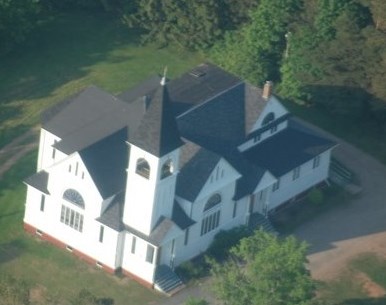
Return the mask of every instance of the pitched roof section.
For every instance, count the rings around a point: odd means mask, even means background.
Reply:
[[[100,217],[96,219],[96,220],[105,225],[111,228],[116,231],[120,232],[124,229],[124,225],[122,220],[123,214],[123,208],[124,204],[125,194],[126,193],[122,192],[109,198],[104,201],[111,201],[109,205]]]
[[[126,169],[128,162],[128,149],[125,141],[127,138],[127,129],[124,128],[110,136],[107,137],[88,147],[80,152],[78,152],[98,189],[102,197],[105,199],[119,192],[124,189],[126,180]]]
[[[171,99],[173,102],[173,107],[176,115],[179,115],[195,106],[196,106],[211,99],[220,93],[221,93],[243,82],[239,78],[210,63],[206,63],[198,66],[186,73],[170,82],[169,86]]]
[[[291,126],[286,129],[271,137],[264,141],[260,144],[244,152],[245,158],[250,162],[259,166],[263,166],[268,169],[271,173],[277,177],[279,177],[289,172],[295,168],[311,160],[315,157],[336,145],[336,143],[315,133],[303,126],[302,129]]]
[[[50,108],[42,114],[43,124],[43,128],[61,138],[61,140],[55,144],[55,148],[60,150],[67,154],[79,151],[108,136],[128,125],[128,118],[130,115],[130,105],[118,99],[112,95],[94,86],[90,86],[79,93]]]
[[[192,202],[194,202],[213,170],[220,160],[221,156],[203,148],[191,142],[187,142],[181,149],[180,166],[181,170],[177,178],[176,191],[177,195]]]
[[[129,142],[158,157],[160,157],[174,150],[182,145],[183,143],[180,138],[177,126],[170,103],[168,89],[166,85],[158,87],[150,102],[150,104],[139,125],[136,131],[129,135]]]
[[[24,182],[28,185],[29,185],[42,192],[48,195],[50,194],[47,188],[49,175],[46,171],[43,170],[27,178]]]

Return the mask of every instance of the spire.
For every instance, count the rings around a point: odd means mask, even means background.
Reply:
[[[139,126],[129,137],[129,142],[154,155],[160,157],[170,152],[179,147],[183,144],[179,134],[176,121],[172,109],[167,85],[161,81],[161,85],[156,90],[154,94],[151,98],[149,108],[143,117]],[[164,74],[166,73],[166,68]]]
[[[160,83],[162,85],[160,86],[165,86],[166,84],[166,78],[167,70],[167,66],[165,66],[163,76]]]

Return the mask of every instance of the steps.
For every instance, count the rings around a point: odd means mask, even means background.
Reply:
[[[182,281],[177,275],[169,266],[165,265],[158,265],[155,272],[155,276],[154,285],[155,289],[156,289],[170,296],[176,293],[185,287],[184,283]]]
[[[250,217],[248,225],[250,229],[254,230],[257,229],[262,229],[265,231],[278,235],[278,233],[271,223],[269,219],[261,214],[259,213],[253,213]]]

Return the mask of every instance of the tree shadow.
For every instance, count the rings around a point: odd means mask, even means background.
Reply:
[[[347,300],[335,305],[385,305],[386,303],[386,297],[381,297],[379,298],[369,298],[355,299],[351,299]]]
[[[9,242],[0,244],[0,264],[9,262],[19,257],[25,250],[26,246],[23,241],[24,240],[18,239],[16,239]]]

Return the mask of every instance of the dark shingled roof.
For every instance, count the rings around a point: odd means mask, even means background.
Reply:
[[[233,75],[210,63],[206,63],[198,66],[192,70],[173,80],[169,83],[170,95],[172,101],[175,114],[178,115],[214,97],[220,93],[228,90],[242,82],[240,79]]]
[[[27,178],[24,182],[29,185],[46,194],[50,194],[47,188],[49,175],[46,171],[43,170]]]
[[[160,157],[180,147],[183,143],[180,138],[176,122],[171,107],[169,99],[168,89],[166,85],[160,85],[151,99],[150,104],[139,125],[136,131],[135,131],[129,135],[129,142],[158,157]]]
[[[195,200],[213,170],[220,160],[221,156],[203,148],[191,142],[188,142],[182,147],[181,152],[180,165],[181,169],[177,178],[176,191],[177,195],[192,202]]]
[[[114,195],[111,197],[105,200],[106,201],[110,201],[106,204],[109,204],[105,211],[104,210],[103,214],[96,220],[103,224],[111,228],[116,231],[120,232],[124,229],[124,225],[122,220],[123,214],[123,208],[124,204],[125,194],[126,193],[122,192],[121,193]]]
[[[196,223],[196,222],[189,217],[181,207],[178,202],[175,201],[174,204],[172,214],[172,219],[175,224],[182,230],[184,230],[192,225]]]
[[[310,131],[306,132],[294,127],[288,127],[288,128],[269,138],[258,145],[248,150],[244,153],[245,158],[254,164],[263,166],[268,169],[271,173],[277,177],[279,177],[289,172],[295,168],[314,158],[314,157],[335,146],[335,142],[317,135]],[[307,129],[303,126],[303,130]]]
[[[80,155],[91,176],[95,183],[103,198],[107,198],[115,194],[124,189],[126,181],[126,169],[128,162],[128,148],[125,141],[127,138],[127,129],[124,128],[114,134],[103,139],[81,151]]]

